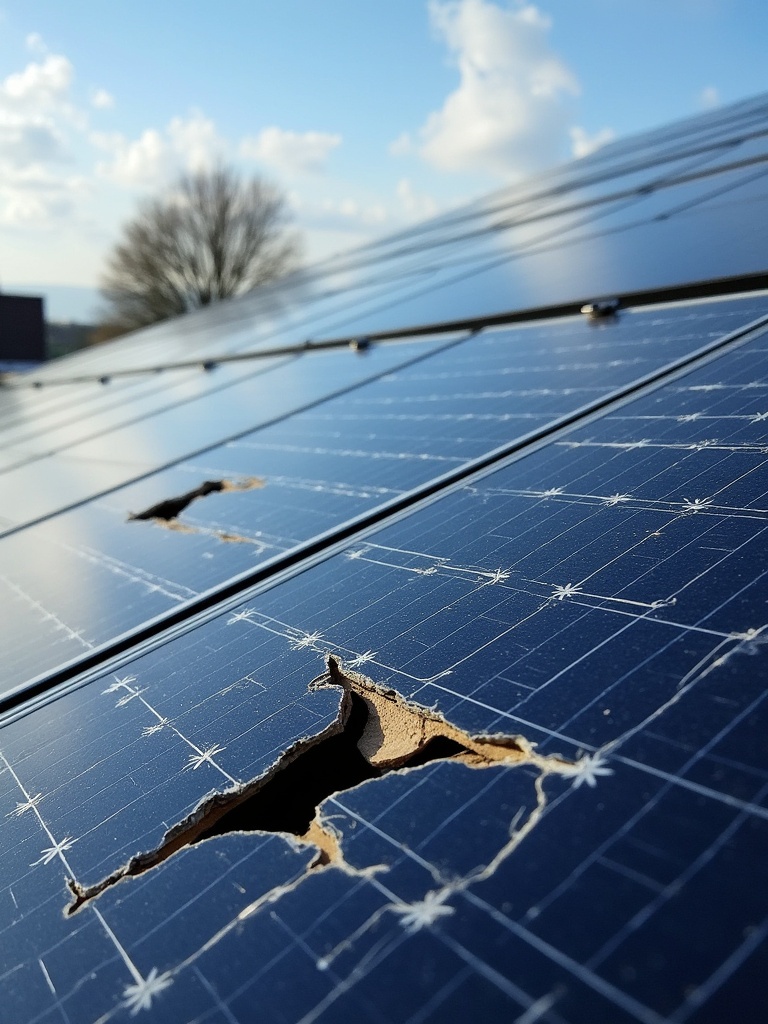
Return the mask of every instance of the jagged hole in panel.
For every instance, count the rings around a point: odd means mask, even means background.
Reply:
[[[138,513],[130,513],[128,517],[129,521],[154,521],[167,524],[175,520],[191,503],[212,493],[250,490],[260,488],[266,484],[263,478],[251,477],[236,482],[225,480],[211,480],[205,481],[198,487],[179,496],[161,501]]]
[[[311,867],[346,866],[338,837],[318,812],[324,799],[391,772],[416,768],[438,760],[453,760],[475,769],[528,763],[542,773],[572,774],[575,766],[556,756],[540,756],[524,737],[471,736],[432,711],[409,702],[394,691],[386,690],[364,676],[341,668],[335,658],[329,656],[327,673],[313,687],[335,686],[344,690],[337,720],[319,735],[301,740],[285,751],[263,776],[227,792],[209,795],[188,818],[171,828],[156,850],[136,855],[128,863],[94,886],[83,886],[72,879],[68,884],[74,899],[65,911],[70,915],[121,879],[148,871],[182,849],[206,839],[232,832],[270,832],[291,836],[318,849]]]

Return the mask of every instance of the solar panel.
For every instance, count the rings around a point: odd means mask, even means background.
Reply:
[[[419,351],[416,362],[384,362],[395,367],[320,403],[145,478],[139,485],[115,491],[0,541],[0,580],[9,599],[7,613],[16,641],[5,663],[4,687],[12,689],[189,602],[218,585],[394,502],[507,446],[519,444],[579,410],[585,410],[671,364],[739,330],[768,308],[758,297],[624,311],[618,321],[596,327],[580,317],[488,330],[478,335],[445,339],[440,350],[420,342],[395,348],[409,355]],[[77,442],[68,446],[59,428],[59,452],[25,467],[36,483],[10,499],[5,509],[18,521],[69,497],[63,488],[43,490],[52,461],[65,476],[72,449],[84,456]],[[251,419],[263,416],[274,387],[272,374],[249,379]],[[119,439],[103,420],[98,445],[118,459]],[[128,434],[133,445],[161,428],[153,417]],[[218,483],[205,493],[164,510],[162,501],[194,494],[207,480]],[[225,431],[224,416],[204,422],[206,431]],[[349,353],[334,355],[335,365],[359,367]],[[192,428],[174,434],[185,446],[195,445]],[[135,474],[141,466],[119,459],[117,471]],[[296,389],[286,389],[289,402],[301,404]],[[163,453],[161,436],[152,453],[159,462]],[[100,471],[95,480],[102,486],[110,479]],[[130,521],[138,513],[146,522]]]
[[[687,243],[707,224],[718,236],[717,254],[694,251],[673,272],[631,249],[638,232],[610,199],[617,247],[599,252],[600,202],[590,208],[579,245],[595,262],[545,286],[551,301],[569,301],[610,252],[624,254],[611,274],[635,294],[655,280],[691,288],[685,301],[633,305],[594,323],[550,308],[525,316],[543,293],[519,275],[504,308],[502,290],[448,285],[460,263],[434,270],[433,291],[365,314],[384,333],[425,309],[417,336],[354,353],[339,348],[230,364],[211,374],[178,369],[97,383],[117,345],[42,372],[43,388],[1,391],[13,464],[6,466],[0,563],[7,635],[0,728],[0,811],[5,842],[0,901],[0,1000],[12,1021],[157,1019],[166,1022],[332,1021],[419,1022],[484,1019],[557,1023],[763,1020],[768,907],[758,871],[766,849],[765,685],[768,362],[765,291],[726,297],[735,284],[696,278],[719,267],[758,276],[762,242],[732,261],[741,228],[764,201],[733,164],[738,136],[750,161],[760,158],[765,101],[755,101],[595,153],[588,161],[440,219],[422,230],[427,277],[432,244],[450,246],[462,223],[496,217],[505,203],[557,208],[562,190],[610,189],[634,175],[689,174],[701,151],[696,180],[675,184],[680,211],[660,222],[653,194],[642,195],[645,237]],[[187,318],[200,358],[239,350],[256,298],[215,311]],[[140,369],[155,342],[168,365],[182,350],[182,328],[170,324],[128,340],[114,367]],[[409,289],[418,276],[419,232],[357,253],[358,264],[403,260]],[[327,325],[345,315],[344,294],[327,296]],[[311,316],[311,301],[283,322],[284,338]],[[490,321],[462,328],[457,321],[484,308]],[[734,214],[732,184],[751,200]],[[351,298],[348,324],[364,321]]]
[[[425,341],[378,347],[371,359],[358,359],[349,351],[320,353],[307,374],[300,358],[274,360],[245,374],[224,370],[230,379],[217,387],[182,381],[159,396],[152,396],[153,409],[139,401],[117,412],[117,417],[102,413],[84,426],[56,427],[53,452],[43,450],[5,473],[8,498],[3,511],[16,523],[42,517],[150,472],[159,467],[263,423],[277,419],[422,354],[435,342]],[[221,391],[215,417],[210,416],[208,401],[212,393]],[[73,464],[82,468],[80,474],[72,471]]]

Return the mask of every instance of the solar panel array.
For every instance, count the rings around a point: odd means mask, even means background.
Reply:
[[[630,291],[703,280],[702,268],[755,275],[763,242],[732,264],[737,232],[755,215],[757,171],[764,156],[765,99],[607,149],[528,188],[515,188],[275,289],[60,362],[0,390],[4,451],[0,579],[6,634],[0,727],[0,802],[4,853],[0,887],[0,1002],[13,1022],[153,1019],[171,1022],[329,1021],[420,1022],[476,1019],[545,1023],[763,1021],[766,1009],[768,773],[765,756],[765,655],[768,624],[768,293],[758,291],[626,305],[617,317],[591,322],[564,309],[518,315],[544,295],[527,275],[547,251],[546,304],[571,302],[603,258],[596,241],[606,222],[624,257],[610,272]],[[718,237],[720,254],[690,252],[673,276],[650,280],[633,245],[654,224],[679,240],[721,228],[733,189],[752,200]],[[313,321],[315,341],[403,329],[361,350],[305,343],[300,333]],[[594,262],[555,279],[550,271],[572,252],[571,236]],[[693,214],[684,195],[706,188]]]

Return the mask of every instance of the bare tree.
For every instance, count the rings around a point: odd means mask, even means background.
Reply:
[[[297,266],[300,246],[296,235],[288,230],[285,198],[276,187],[258,177],[243,181],[232,168],[218,167],[214,171],[181,176],[165,194],[142,203],[135,218],[125,226],[122,238],[110,255],[100,290],[108,306],[98,334],[103,338],[112,337],[251,289],[278,277]]]

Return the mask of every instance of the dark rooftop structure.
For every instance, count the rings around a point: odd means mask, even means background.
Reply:
[[[59,360],[0,387],[0,595],[6,639],[0,683],[0,1006],[13,1024],[120,1021],[423,1024],[480,1020],[552,1024],[763,1024],[768,1008],[768,748],[768,231],[768,97],[760,97],[627,140],[243,297]]]
[[[0,367],[9,364],[33,364],[42,362],[46,359],[43,299],[35,297],[9,295],[0,292]]]

